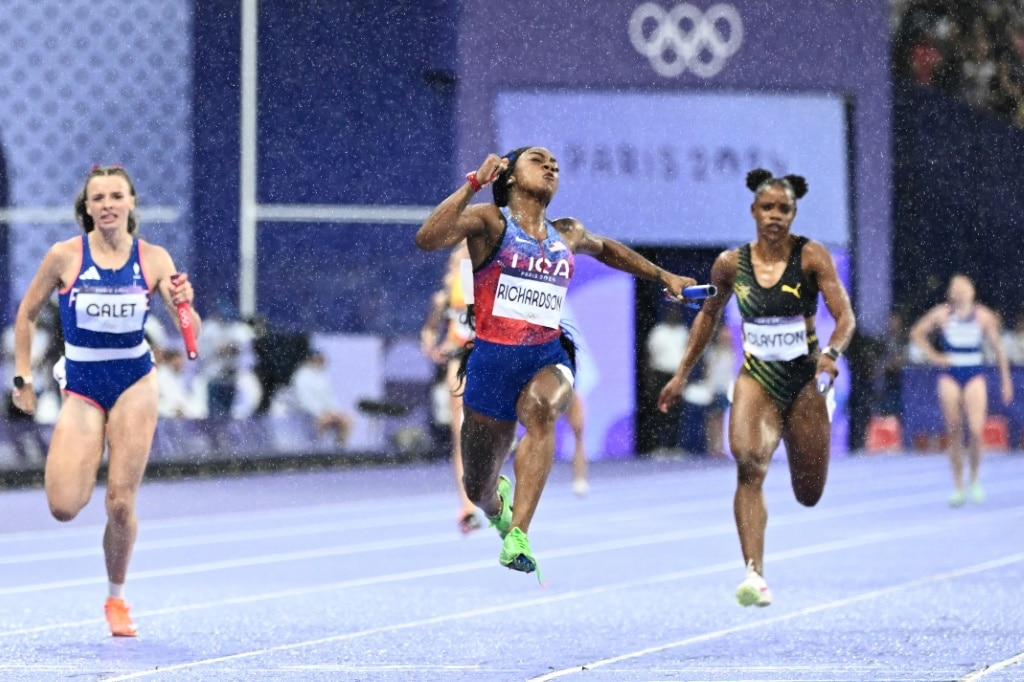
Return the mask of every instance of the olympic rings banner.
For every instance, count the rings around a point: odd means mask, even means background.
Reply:
[[[635,49],[649,60],[653,69],[660,75],[670,78],[689,71],[702,78],[710,78],[720,73],[728,61],[740,48],[743,42],[743,20],[732,4],[716,4],[703,11],[696,5],[685,1],[667,10],[655,2],[644,2],[633,11],[629,24],[630,40]]]
[[[674,147],[689,156],[699,131],[714,130],[720,110],[687,98],[665,124],[646,108],[655,105],[663,115],[668,115],[651,95],[739,95],[739,109],[720,116],[757,122],[757,131],[749,128],[735,134],[718,127],[721,139],[739,151],[737,166],[741,170],[753,162],[743,151],[755,138],[761,148],[795,160],[784,170],[807,175],[811,189],[797,224],[799,230],[837,229],[851,236],[856,302],[860,327],[884,332],[890,304],[892,161],[888,0],[775,0],[590,0],[584,3],[553,3],[542,0],[495,3],[488,0],[466,0],[460,4],[456,114],[458,180],[466,170],[477,167],[486,154],[526,144],[555,145],[561,141],[548,135],[578,127],[580,143],[593,151],[598,143],[595,126],[599,118],[619,117],[610,123],[621,130],[642,120],[650,137],[675,134]],[[804,161],[817,155],[824,124],[813,113],[805,135],[771,138],[775,129],[798,129],[809,121],[795,122],[788,104],[774,106],[776,96],[820,97],[848,104],[850,116],[848,165],[833,163],[826,170]],[[700,204],[742,211],[750,196],[727,196],[727,183],[708,182],[693,188],[680,210],[676,187],[663,187],[644,202],[665,202],[649,209],[660,215],[676,212],[676,226],[690,224],[690,212]],[[843,202],[842,194],[819,191],[843,180],[848,175],[846,207],[853,207],[844,226],[810,224],[806,209],[815,200]],[[532,132],[508,118],[528,115],[505,98],[530,92],[554,97],[532,101],[543,108],[532,114],[533,120],[546,122]],[[736,229],[737,215],[722,214],[713,222],[695,225],[701,244],[711,240],[702,230]],[[610,223],[598,210],[584,212],[573,206],[575,215],[596,230],[607,229]],[[558,202],[573,192],[587,192],[585,181],[564,175]],[[633,98],[634,111],[600,109],[608,102],[621,103],[619,95]],[[576,109],[553,106],[569,102],[561,96],[582,95]],[[607,187],[590,187],[589,198],[599,202]],[[616,196],[630,196],[628,175]],[[722,233],[721,244],[729,246],[736,234]],[[713,168],[717,146],[706,148]],[[636,222],[617,227],[629,235]],[[559,152],[566,168],[566,148]],[[833,134],[823,144],[835,145]],[[688,143],[680,131],[690,130]]]

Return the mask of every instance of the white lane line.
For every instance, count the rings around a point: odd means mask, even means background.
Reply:
[[[133,556],[144,550],[174,548],[283,537],[339,531],[377,529],[425,523],[433,523],[453,518],[451,514],[435,512],[431,514],[418,514],[411,518],[408,513],[389,516],[378,515],[365,519],[325,522],[295,526],[286,526],[200,535],[188,535],[160,540],[140,541],[135,545]],[[617,522],[626,523],[642,519],[649,519],[651,514],[662,515],[720,510],[722,502],[718,497],[660,505],[640,507],[627,511],[617,509],[595,514],[592,509],[588,509],[587,519],[606,523]],[[102,547],[96,545],[91,547],[45,552],[38,552],[0,557],[0,565],[55,559],[61,559],[102,555]],[[577,527],[578,521],[565,520],[559,523],[545,525],[546,530]],[[466,539],[456,532],[454,526],[447,539],[452,542]]]
[[[778,616],[714,631],[608,658],[552,672],[529,679],[527,682],[544,682],[566,676],[672,649],[723,637],[735,633],[759,628],[787,621],[828,610],[845,607],[856,603],[911,590],[916,588],[1018,563],[1024,560],[1024,552],[962,568],[949,571],[862,593],[858,595],[816,605]]]
[[[201,572],[242,568],[275,563],[323,558],[368,552],[436,544],[451,539],[450,533],[427,536],[420,536],[324,547],[315,549],[262,555],[251,557],[199,563],[164,569],[134,572],[130,574],[133,583],[139,580],[163,577],[185,575]],[[30,593],[34,592],[107,583],[106,576],[93,577],[56,581],[14,587],[0,588],[0,596]]]
[[[256,540],[368,529],[381,529],[393,526],[409,526],[412,522],[408,514],[384,518],[378,516],[363,520],[331,522],[199,535],[189,535],[160,540],[140,541],[134,546],[133,557],[146,550],[192,547],[214,544],[223,545],[229,542],[247,542]],[[719,510],[723,502],[718,498],[695,501],[679,502],[657,506],[648,506],[627,511],[616,510],[605,513],[594,513],[592,509],[587,515],[588,522],[603,525],[618,523],[629,523],[650,518],[652,514],[662,517],[672,515]],[[0,565],[18,564],[39,561],[102,556],[102,546],[94,545],[89,547],[45,552],[38,552],[0,557]],[[578,527],[580,521],[573,519],[566,519],[560,522],[545,525],[545,531],[555,531]],[[450,514],[416,515],[414,523],[432,523],[451,518]],[[446,542],[461,542],[468,539],[456,532],[453,526],[451,532],[443,536],[437,535],[431,536]]]
[[[311,523],[302,525],[280,526],[216,533],[192,534],[156,540],[141,540],[134,546],[133,557],[144,551],[192,547],[215,544],[222,545],[231,542],[246,542],[256,540],[358,530],[408,526],[411,522],[432,524],[450,518],[451,514],[435,512],[418,514],[411,521],[408,513],[388,515],[374,515],[367,519],[348,519],[340,521]],[[648,505],[627,510],[615,505],[606,512],[596,512],[588,506],[587,521],[592,525],[603,525],[611,523],[630,523],[639,520],[678,514],[720,510],[723,500],[717,497],[652,506]],[[97,543],[87,547],[16,554],[0,557],[0,565],[11,565],[31,562],[102,556],[102,547]],[[558,523],[544,525],[545,531],[556,531],[561,529],[578,527],[578,520],[566,520]],[[465,539],[453,531],[447,541],[460,541]],[[935,497],[930,493],[922,493],[920,499]],[[845,513],[851,513],[851,507],[842,507]],[[579,507],[575,499],[572,506]]]
[[[187,529],[197,526],[208,528],[219,523],[256,523],[262,521],[281,523],[298,518],[332,515],[349,516],[376,513],[381,506],[387,507],[385,518],[392,518],[396,507],[409,507],[418,515],[425,505],[443,504],[440,499],[447,501],[449,496],[438,493],[431,493],[407,497],[321,504],[308,506],[215,513],[152,520],[142,519],[145,533],[163,530]],[[944,482],[949,478],[920,474],[912,471],[903,476],[887,476],[880,481],[875,470],[866,470],[865,475],[853,478],[836,476],[836,470],[843,466],[834,464],[830,490],[832,496],[844,494],[846,488],[834,489],[838,486],[854,486],[861,479],[872,481],[872,494],[906,489],[908,485],[926,487]],[[719,469],[665,473],[645,472],[628,478],[632,480],[655,478],[644,482],[644,490],[648,493],[661,488],[693,490],[692,476],[697,475],[718,475],[731,472],[732,467]],[[105,529],[103,524],[87,525],[40,530],[0,533],[0,543],[80,537],[91,538]],[[553,510],[579,507],[581,502],[573,498],[548,495],[553,499],[545,502],[542,510],[545,514]],[[596,501],[617,508],[630,498],[595,497],[584,502],[592,508]],[[787,486],[778,480],[780,492]],[[401,518],[410,519],[407,511]]]
[[[130,576],[133,584],[140,580],[186,575],[204,572],[340,556],[377,551],[385,551],[414,546],[423,546],[452,540],[452,534],[424,535],[277,553],[191,564],[167,568],[133,572]],[[558,558],[708,537],[735,532],[732,522],[665,533],[659,533],[575,546],[543,552],[538,558]],[[904,508],[934,501],[934,495],[930,492],[883,500],[876,500],[819,510],[813,515],[803,512],[773,518],[773,527],[804,524],[836,518],[844,518],[853,514]],[[103,584],[107,582],[106,576],[97,576],[0,588],[0,596],[14,595]],[[452,571],[474,570],[491,562],[473,562],[471,568]],[[556,530],[558,526],[575,526],[576,520],[568,520],[549,529]],[[646,516],[650,512],[650,508],[638,511]]]
[[[384,529],[390,527],[411,525],[408,513],[387,518],[377,517],[367,519],[324,522],[196,535],[186,535],[156,540],[139,541],[134,547],[133,556],[144,551],[226,544],[232,542],[248,542],[267,539],[331,533],[344,533],[350,531]],[[95,556],[102,556],[102,547],[98,545],[73,549],[26,553],[0,557],[0,565],[4,565]],[[434,524],[443,520],[453,518],[451,514],[426,513],[416,516],[415,523]],[[450,536],[454,539],[461,539],[453,524]]]
[[[657,583],[715,570],[735,570],[735,562],[728,562],[711,567],[660,576],[650,579],[635,580],[576,591],[554,596],[537,598],[514,603],[493,606],[358,631],[183,663],[163,666],[158,669],[141,671],[107,679],[107,682],[117,682],[203,666],[250,658],[263,655],[339,642],[372,635],[388,633],[537,606],[633,587],[644,587]],[[539,682],[657,652],[793,619],[914,588],[1024,561],[1024,552],[999,559],[910,581],[809,607],[768,619],[716,631],[600,661],[546,674],[527,682]],[[798,552],[804,555],[814,553],[811,548],[804,548]],[[769,559],[775,561],[788,557],[773,555]],[[781,553],[793,555],[798,551]]]
[[[363,503],[339,503],[294,507],[203,514],[160,519],[140,519],[147,530],[163,530],[186,529],[196,526],[208,527],[223,523],[285,522],[299,518],[332,514],[341,516],[376,512],[382,506],[380,500]],[[0,534],[0,543],[20,542],[60,538],[87,537],[91,538],[105,529],[105,523],[42,530],[20,531]],[[390,513],[402,502],[408,502],[410,509],[423,509],[425,497],[433,497],[437,495],[425,495],[417,500],[402,498],[387,506]]]
[[[956,682],[974,682],[994,673],[1014,665],[1024,662],[1024,651],[1022,653],[993,664],[988,665],[961,678]]]
[[[454,536],[450,533],[429,535],[420,535],[286,552],[270,553],[247,557],[189,564],[167,568],[131,572],[130,577],[133,584],[140,580],[192,574],[211,571],[247,568],[255,566],[340,556],[367,552],[392,550],[415,546],[422,546],[451,541]],[[715,525],[585,544],[540,553],[538,559],[562,557],[701,538],[734,532],[734,523],[729,522]],[[929,492],[881,500],[876,500],[819,510],[812,515],[805,511],[773,518],[773,527],[804,524],[849,516],[855,514],[906,508],[934,501],[934,494]],[[108,582],[105,575],[0,588],[0,596],[13,595],[102,584]],[[549,531],[578,525],[578,520],[571,519],[549,526]],[[634,512],[644,517],[650,517],[651,507]],[[720,505],[720,501],[709,501],[708,504]],[[622,513],[614,513],[615,518],[621,518]],[[590,516],[589,521],[600,520],[594,516]],[[693,504],[680,502],[680,507]],[[999,486],[990,486],[990,492]]]
[[[408,513],[389,516],[375,516],[370,519],[340,521],[200,535],[191,535],[160,540],[140,541],[134,548],[135,555],[145,551],[248,541],[350,530],[382,528],[409,525]],[[654,506],[639,507],[627,512],[617,508],[607,514],[588,509],[587,521],[592,525],[630,523],[635,520],[649,518],[652,514],[661,517],[679,513],[701,512],[720,509],[721,505],[720,497]],[[880,506],[877,500],[830,508],[825,506],[817,510],[817,518],[824,520],[864,510],[878,511],[915,505],[919,502],[935,501],[931,491],[894,499],[895,506]],[[98,544],[83,548],[19,554],[0,557],[0,565],[13,565],[31,562],[102,556],[102,549]],[[578,527],[578,521],[572,519],[557,523],[544,525],[546,532]],[[437,513],[417,517],[416,522],[436,522],[448,516]],[[61,583],[44,583],[45,588],[81,586],[92,582]],[[1016,483],[1003,482],[989,488],[991,493],[1005,487],[1017,489]],[[444,540],[448,542],[462,541],[466,539],[451,532]],[[33,591],[31,585],[7,589]],[[186,573],[191,572],[187,566],[181,569]],[[260,562],[258,557],[253,561]]]
[[[495,567],[494,560],[481,560],[426,569],[340,581],[316,586],[298,588],[136,612],[136,618],[178,614],[186,612],[302,596],[312,594],[454,574]],[[838,551],[947,530],[979,522],[987,524],[1006,518],[1024,516],[1024,506],[1008,511],[968,517],[953,518],[947,523],[938,525],[931,523],[901,528],[897,530],[816,544],[798,548],[770,553],[766,560],[780,561],[829,552]],[[570,598],[662,583],[736,570],[736,562],[732,560],[710,565],[566,593]],[[0,637],[27,634],[103,623],[103,619],[89,619],[0,632]]]

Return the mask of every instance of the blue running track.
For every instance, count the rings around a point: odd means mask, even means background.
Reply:
[[[501,681],[581,680],[592,682],[669,680],[862,681],[1024,681],[1024,455],[989,456],[983,464],[986,504],[949,509],[950,474],[942,456],[861,457],[834,461],[824,498],[816,508],[802,508],[792,498],[785,461],[775,461],[765,488],[770,512],[765,575],[776,600],[768,609],[740,608],[732,596],[744,573],[732,517],[733,465],[724,461],[594,462],[589,497],[572,496],[567,465],[556,465],[529,536],[547,584],[498,566],[500,542],[491,528],[463,538],[456,530],[456,501],[446,463],[144,482],[139,501],[140,531],[125,593],[141,635],[138,639],[110,638],[101,611],[107,588],[100,545],[103,520],[102,487],[79,518],[64,526],[51,519],[39,488],[0,492],[0,680],[218,680]]]

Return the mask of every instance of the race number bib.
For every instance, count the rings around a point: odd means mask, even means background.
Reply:
[[[142,330],[148,306],[148,295],[144,292],[110,293],[79,292],[74,301],[77,328],[98,332],[113,333],[127,333]]]
[[[499,277],[492,313],[495,316],[525,321],[553,329],[559,329],[561,320],[561,312],[568,287],[549,282],[534,280],[503,273]]]
[[[743,321],[743,351],[758,359],[766,361],[788,361],[807,354],[808,348],[806,323],[802,316],[781,318],[761,318],[754,322]]]

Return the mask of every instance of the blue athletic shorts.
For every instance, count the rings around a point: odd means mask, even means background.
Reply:
[[[543,368],[556,365],[564,365],[575,375],[575,368],[559,338],[541,345],[523,346],[496,344],[477,339],[467,360],[466,381],[463,399],[464,404],[480,414],[505,421],[517,421],[516,404],[522,391],[530,380]]]
[[[89,362],[65,360],[66,384],[64,391],[80,397],[102,409],[105,413],[109,411],[123,392],[150,372],[154,366],[152,353],[148,351],[138,358],[125,360],[108,360]]]
[[[965,386],[969,380],[976,376],[984,374],[985,368],[979,365],[973,365],[969,366],[960,366],[944,367],[941,371],[955,380],[961,386]]]

